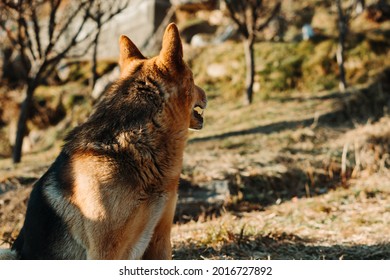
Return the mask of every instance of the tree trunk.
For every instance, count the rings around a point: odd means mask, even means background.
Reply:
[[[342,9],[341,2],[340,0],[337,1],[337,5],[339,20],[338,18],[339,32],[339,39],[336,57],[339,69],[339,79],[340,77],[339,87],[340,91],[345,91],[347,87],[347,85],[345,75],[344,59],[345,41],[347,33],[347,19]]]
[[[245,60],[246,62],[246,79],[245,83],[246,89],[246,96],[245,101],[246,105],[248,105],[252,103],[253,99],[253,89],[255,72],[254,51],[254,40],[253,38],[249,38],[245,40],[244,41]]]
[[[337,61],[339,69],[339,77],[340,81],[339,82],[339,87],[340,91],[345,91],[347,87],[346,79],[345,76],[344,57],[344,41],[343,43],[341,39],[338,44],[337,53],[336,58],[337,56]]]
[[[92,58],[92,62],[91,69],[92,75],[90,83],[91,87],[91,93],[93,90],[95,85],[98,78],[97,69],[97,59],[98,43],[100,35],[101,29],[101,27],[99,23],[98,26],[97,32],[94,39],[93,49]]]
[[[32,98],[36,87],[34,83],[30,82],[29,82],[26,87],[26,95],[24,100],[21,105],[19,117],[17,125],[16,137],[15,142],[13,149],[13,162],[18,164],[21,160],[22,154],[22,149],[24,137],[26,133],[27,123],[27,121],[29,114],[33,98]]]

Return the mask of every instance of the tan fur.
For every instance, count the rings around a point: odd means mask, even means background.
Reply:
[[[83,221],[76,223],[72,222],[76,227],[74,231],[87,246],[87,258],[92,259],[140,259],[146,249],[153,234],[153,230],[160,219],[166,205],[167,200],[165,194],[150,197],[146,197],[145,194],[128,192],[128,186],[122,185],[114,178],[108,179],[110,170],[106,163],[102,162],[96,162],[95,157],[77,157],[74,161],[74,173],[75,183],[72,194],[69,198],[69,202],[77,208],[81,215],[75,215]],[[140,248],[136,246],[141,239],[145,239],[144,244]],[[83,230],[79,231],[81,223]]]

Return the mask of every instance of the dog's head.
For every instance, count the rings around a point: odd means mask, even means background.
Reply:
[[[174,124],[184,124],[189,128],[197,130],[203,128],[203,111],[206,107],[207,101],[205,93],[201,88],[195,85],[192,72],[183,60],[183,49],[178,29],[173,23],[166,28],[162,44],[162,48],[159,55],[148,60],[128,37],[122,35],[119,42],[120,48],[120,54],[119,63],[121,71],[121,79],[130,79],[135,76],[147,83],[153,84],[154,87],[158,88],[158,92],[164,97],[165,103],[169,116]]]

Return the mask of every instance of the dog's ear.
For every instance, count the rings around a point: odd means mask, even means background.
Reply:
[[[146,59],[135,45],[127,36],[123,35],[121,35],[119,41],[119,47],[120,51],[119,60],[119,65],[122,73],[125,65],[127,63],[137,59]]]
[[[164,34],[162,44],[162,48],[158,57],[158,63],[160,64],[169,71],[176,71],[181,69],[184,65],[183,58],[183,49],[181,40],[178,28],[174,23],[170,23],[167,27]]]

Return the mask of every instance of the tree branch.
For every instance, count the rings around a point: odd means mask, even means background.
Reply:
[[[101,27],[102,26],[104,25],[108,22],[114,17],[125,9],[127,8],[131,1],[132,0],[128,0],[124,1],[118,1],[112,2],[106,1],[111,4],[106,10],[110,11],[107,13],[106,11],[106,13],[102,12],[101,1],[99,1],[98,0],[96,8],[98,10],[94,13],[89,13],[89,17],[94,21],[97,23],[99,22]],[[119,3],[118,6],[115,7],[115,3]],[[104,15],[105,15],[107,14],[107,17],[103,19]],[[121,5],[119,4],[124,3]]]
[[[235,8],[239,6],[234,6],[238,4],[240,5],[239,9],[242,10],[242,3],[240,1],[236,2],[235,2],[231,0],[225,0],[226,6],[229,12],[231,19],[235,22],[238,27],[239,32],[245,37],[248,37],[248,32],[245,21],[240,21],[239,17],[237,17],[238,12],[235,11]]]
[[[26,38],[26,42],[28,49],[30,52],[33,60],[36,60],[37,56],[36,57],[35,52],[32,45],[31,38],[30,34],[29,33],[27,24],[25,19],[22,17],[20,20],[22,26],[24,30],[24,37]]]
[[[12,34],[12,32],[6,27],[5,22],[1,21],[0,22],[0,26],[6,33],[6,34],[12,45],[16,46],[17,45],[17,41]]]
[[[36,8],[36,7],[32,5],[32,1],[30,1],[30,2],[32,6],[32,13],[31,17],[33,24],[34,33],[37,49],[38,54],[40,59],[42,59],[43,54],[42,49],[40,35],[40,27],[37,15]]]
[[[279,12],[281,7],[281,2],[278,2],[275,6],[271,13],[271,15],[267,18],[268,19],[256,28],[259,32],[260,31],[266,27],[271,21]]]
[[[4,6],[15,11],[16,13],[18,10],[18,2],[14,1],[9,1],[3,0],[2,3]]]
[[[50,12],[49,23],[48,34],[49,42],[52,42],[53,40],[54,31],[56,26],[56,16],[57,12],[62,0],[50,0],[50,8],[51,8]]]
[[[28,67],[28,63],[26,55],[26,46],[24,40],[25,34],[23,34],[24,25],[23,24],[24,20],[23,16],[25,12],[23,8],[23,0],[20,0],[17,5],[17,43],[20,47],[20,52],[21,56],[20,57],[25,68],[27,69]]]
[[[72,38],[69,42],[67,46],[59,53],[50,59],[46,60],[46,64],[51,64],[64,58],[67,52],[73,47],[77,44],[83,41],[84,41],[92,35],[93,31],[89,32],[84,38],[78,41],[77,42],[77,38],[84,27],[85,24],[88,18],[88,14],[89,8],[92,6],[89,6],[84,12],[85,14],[82,21],[79,26],[77,30],[74,34]]]
[[[88,51],[92,46],[94,44],[94,40],[91,40],[87,46],[86,46],[82,52],[75,54],[65,55],[64,58],[73,59],[81,58],[86,55]]]
[[[80,12],[84,10],[84,6],[88,4],[89,2],[89,9],[94,0],[88,0],[80,2],[75,11],[72,15],[68,17],[68,19],[64,24],[55,37],[50,40],[49,43],[46,48],[44,57],[45,56],[46,58],[52,50],[63,35],[77,16]],[[85,21],[83,24],[84,25]]]

